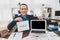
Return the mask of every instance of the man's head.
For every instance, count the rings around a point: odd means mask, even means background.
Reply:
[[[28,6],[25,4],[21,4],[20,7],[20,12],[22,15],[26,15],[28,10]]]

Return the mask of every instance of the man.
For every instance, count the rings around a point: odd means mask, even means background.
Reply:
[[[21,4],[20,7],[20,14],[22,15],[19,15],[15,16],[12,22],[7,26],[10,31],[14,26],[15,26],[17,22],[25,21],[28,20],[30,24],[30,20],[35,19],[39,19],[37,17],[33,17],[33,15],[27,15],[28,10],[28,6],[25,4]],[[17,30],[16,28],[15,32],[19,31]]]

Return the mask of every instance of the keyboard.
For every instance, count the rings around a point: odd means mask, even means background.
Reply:
[[[47,33],[44,31],[30,31],[33,33]]]
[[[59,37],[60,35],[60,31],[54,31],[54,33],[56,33]]]

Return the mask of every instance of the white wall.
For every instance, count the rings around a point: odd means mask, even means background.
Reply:
[[[45,4],[45,6],[53,8],[52,9],[52,16],[51,14],[52,18],[55,18],[55,12],[56,10],[60,10],[60,7],[59,0],[32,0],[32,4],[34,5],[34,4],[38,6],[39,4],[41,7],[41,4]],[[34,11],[36,9],[35,7]],[[38,2],[39,2],[39,3],[38,4]],[[33,7],[34,9],[34,6]]]
[[[10,3],[9,0],[1,0],[0,3],[0,20],[11,20],[12,19],[11,14],[11,9],[9,3]]]
[[[0,3],[0,20],[12,20],[12,16],[11,9],[12,8],[19,6],[16,4],[20,3],[18,2],[25,3],[28,5],[30,11],[32,7],[35,7],[30,3],[33,3],[35,0],[1,0]],[[54,17],[55,10],[60,10],[60,7],[59,0],[36,0],[37,1],[41,3],[41,4],[44,3],[45,3],[47,7],[51,7],[52,9],[52,14]],[[40,4],[39,3],[39,5],[40,5]]]
[[[60,10],[60,7],[59,0],[51,0],[50,4],[52,8],[52,18],[55,18],[55,12],[56,10]]]

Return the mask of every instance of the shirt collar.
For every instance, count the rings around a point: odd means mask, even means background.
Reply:
[[[19,17],[21,14],[18,14]]]

